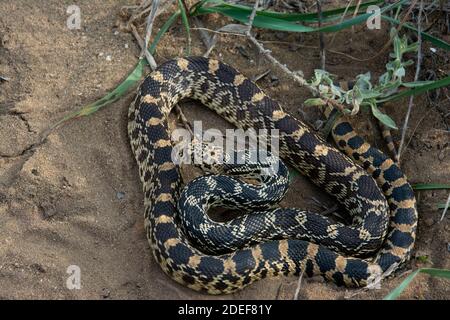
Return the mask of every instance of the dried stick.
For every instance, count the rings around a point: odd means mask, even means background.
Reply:
[[[302,86],[307,86],[314,94],[318,93],[317,89],[309,85],[305,79],[287,68],[287,66],[281,63],[270,54],[270,50],[265,49],[256,39],[251,33],[253,22],[255,17],[259,2],[259,0],[256,0],[251,14],[248,23],[248,28],[246,32],[247,38],[259,49],[260,53],[264,54],[267,59],[273,64],[279,68],[284,72],[290,76],[297,82]]]
[[[192,30],[200,30],[209,32],[213,33],[217,35],[228,35],[246,37],[247,35],[240,33],[230,32],[217,30],[213,30],[208,28],[202,27],[193,27]],[[360,59],[348,54],[338,51],[326,48],[325,49],[327,52],[343,56],[348,58],[349,59],[362,62],[367,60],[363,59]],[[265,43],[292,45],[292,42],[284,41],[265,40],[261,40],[258,42]],[[320,47],[316,46],[312,46],[306,45],[296,44],[296,47],[303,48],[313,49],[317,49]]]
[[[148,48],[152,32],[154,20],[155,20],[157,11],[159,6],[160,0],[153,0],[151,10],[148,16],[147,21],[146,34],[144,40],[144,47],[142,48],[141,57],[145,56],[145,57],[149,64],[153,71],[154,70],[155,70],[157,65],[155,60],[153,56],[149,51]]]
[[[247,37],[248,36],[251,36],[251,31],[253,24],[254,19],[256,15],[256,12],[258,8],[260,0],[255,0],[255,3],[253,9],[249,18],[249,21],[247,22],[248,28],[246,32]]]
[[[215,41],[214,37],[215,35],[211,38],[205,29],[202,22],[196,17],[193,17],[194,25],[198,26],[196,28],[192,28],[190,29],[195,29],[199,31],[199,34],[202,41],[207,49],[205,53],[202,55],[207,58],[210,54],[215,45]]]
[[[361,0],[357,0],[359,1],[357,2],[355,10],[353,14],[353,17],[354,19],[359,11],[360,6],[362,1]],[[351,29],[352,33],[352,36],[354,35],[355,31],[355,26],[353,25]],[[353,36],[351,39],[351,41],[353,41]]]
[[[319,31],[319,43],[320,51],[321,65],[321,69],[324,70],[325,70],[326,58],[326,53],[325,48],[324,37],[323,32]],[[317,0],[316,2],[317,6],[318,18],[318,27],[320,28],[322,24],[322,17],[323,19],[321,5],[321,0]]]
[[[304,271],[306,268],[307,267],[303,268],[301,274],[299,276],[296,289],[294,295],[293,300],[298,300],[298,298],[300,291],[301,287],[302,279],[304,272]]]
[[[339,23],[343,23],[342,22],[347,14],[348,11],[350,7],[353,2],[353,0],[350,0],[347,5],[340,19]],[[333,33],[333,36],[330,42],[329,43],[330,46],[334,43],[336,35],[337,35],[337,32]]]
[[[416,72],[414,78],[414,82],[418,81],[420,70],[422,59],[422,53],[421,46],[422,48],[422,43],[421,28],[422,30],[421,22],[423,7],[423,0],[420,1],[420,6],[418,18],[418,23],[417,27],[418,31],[418,50],[417,57]],[[408,108],[402,130],[401,139],[398,151],[398,160],[400,165],[401,157],[406,135],[406,131],[408,127],[408,124],[413,105],[414,99],[414,95],[411,95],[409,101]]]
[[[287,66],[281,63],[271,55],[271,51],[266,49],[251,35],[250,35],[246,37],[259,49],[260,53],[264,54],[267,59],[268,60],[273,64],[291,77],[298,83],[302,86],[305,86],[315,94],[319,93],[318,92],[317,89],[307,83],[307,81],[297,73],[295,73],[288,68],[287,67]]]

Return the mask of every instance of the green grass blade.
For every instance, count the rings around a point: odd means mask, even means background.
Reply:
[[[258,10],[256,15],[280,19],[284,21],[318,23],[318,13],[284,13],[268,10]],[[204,0],[202,4],[200,4],[193,10],[193,14],[198,14],[202,12],[202,6],[214,4],[216,8],[219,7],[231,9],[244,12],[249,16],[253,9],[252,7],[242,5],[227,3],[220,0]],[[322,11],[322,22],[324,22],[339,19],[346,10],[346,7]],[[361,12],[371,5],[378,5],[384,2],[381,0],[376,0],[360,4],[358,13]],[[355,6],[351,6],[347,9],[347,13],[352,13],[359,7]]]
[[[434,81],[414,81],[412,82],[403,82],[401,85],[407,88],[412,88],[424,85],[428,85],[434,83]]]
[[[387,295],[382,299],[384,300],[395,300],[399,296],[415,277],[420,271],[420,268],[412,273],[398,286]]]
[[[191,38],[190,27],[188,18],[186,10],[182,1],[183,0],[178,0],[178,6],[181,13],[182,21],[184,26],[186,30],[187,36],[187,41],[188,43],[186,51],[186,55],[190,55],[191,49]]]
[[[162,37],[168,30],[181,14],[181,12],[180,11],[176,11],[164,24],[159,31],[155,37],[152,43],[149,48],[149,53],[154,54],[156,50],[156,47]]]
[[[290,21],[317,23],[319,20],[318,14],[316,12],[312,13],[282,13],[267,11],[261,11],[261,15],[276,17],[280,19],[284,19]],[[323,22],[329,21],[341,18],[342,15],[346,10],[345,6],[341,8],[339,8],[323,11],[322,14],[323,18],[320,20]],[[361,4],[359,7],[355,5],[348,8],[347,13],[348,14],[355,12],[358,7],[358,14],[362,11],[367,9],[370,5],[378,5],[384,3],[384,1],[372,1]]]
[[[438,204],[437,204],[436,208],[439,209],[445,209],[446,207],[446,203],[440,203]]]
[[[446,184],[430,183],[419,183],[417,184],[413,184],[412,187],[415,190],[435,190],[450,189],[450,184]]]
[[[56,123],[53,127],[55,127],[68,120],[84,116],[87,116],[94,113],[103,107],[118,100],[122,96],[141,79],[143,73],[143,69],[146,62],[143,58],[138,63],[134,69],[122,83],[102,98],[93,103],[83,107],[83,108],[68,115]]]
[[[307,26],[297,23],[297,21],[290,21],[276,17],[265,14],[261,14],[260,10],[254,20],[253,25],[256,27],[280,31],[299,32],[334,32],[351,27],[351,26],[363,23],[372,15],[372,13],[368,13],[360,15],[337,24],[320,27],[321,28]],[[197,14],[219,13],[234,19],[242,23],[246,23],[248,21],[249,9],[251,12],[252,8],[241,6],[238,7],[227,5],[228,6],[221,5],[217,6],[201,6],[196,10]],[[381,8],[381,13],[391,10],[399,6],[408,0],[403,0]]]
[[[423,273],[428,274],[432,276],[440,277],[448,279],[450,279],[450,270],[443,269],[429,268],[422,268],[415,271],[411,274],[398,286],[382,299],[385,300],[393,300],[397,299],[404,290],[419,273]]]
[[[298,170],[294,168],[289,168],[289,182],[292,183],[290,182],[294,181],[295,177],[299,176],[300,174]]]
[[[118,100],[122,96],[139,81],[142,77],[144,68],[148,63],[145,59],[140,59],[137,65],[122,83],[102,98],[91,104],[87,105],[76,111],[66,116],[51,127],[54,128],[63,123],[69,120],[93,114],[103,107]],[[155,53],[157,44],[170,27],[181,14],[181,12],[177,11],[169,18],[158,32],[148,50],[153,54]]]
[[[404,90],[397,94],[378,100],[377,99],[377,103],[381,103],[384,102],[397,100],[401,98],[407,97],[413,95],[417,95],[427,91],[432,90],[443,87],[450,86],[450,76],[446,76],[448,77],[438,80],[434,81],[430,83],[422,85],[419,85],[407,90]]]
[[[380,111],[376,104],[372,104],[371,107],[372,114],[380,121],[389,128],[397,130],[398,129],[393,119],[391,118],[386,114]]]
[[[436,46],[440,48],[444,49],[448,51],[450,50],[450,44],[427,33],[423,32],[421,32],[422,38],[430,42]],[[382,19],[383,19],[398,25],[400,24],[400,21],[396,19],[392,18],[388,16],[382,15]],[[403,27],[413,30],[418,33],[418,30],[413,26],[410,24],[406,23],[402,25],[404,26]]]

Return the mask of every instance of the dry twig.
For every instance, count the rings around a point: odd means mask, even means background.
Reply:
[[[323,32],[319,31],[319,45],[320,51],[321,65],[321,69],[326,71],[325,67],[326,61],[326,54],[324,38]],[[322,25],[322,20],[323,18],[321,4],[321,0],[317,0],[316,2],[317,6],[318,20],[318,27],[320,28]]]
[[[421,22],[423,7],[423,0],[420,1],[420,6],[417,25],[418,33],[418,48],[416,68],[414,79],[415,82],[418,81],[422,59],[422,49],[421,51],[422,43],[421,31],[422,29]],[[408,127],[408,124],[413,105],[414,99],[414,95],[411,95],[409,100],[408,109],[406,114],[404,123],[401,136],[401,139],[398,151],[398,161],[400,165],[401,157],[406,135],[406,131]]]
[[[449,194],[446,204],[441,217],[440,222],[443,221],[444,217],[445,217],[446,213],[447,212],[450,205],[450,194]]]
[[[301,287],[302,279],[304,272],[305,268],[303,268],[301,274],[299,276],[298,280],[297,285],[293,299],[294,300],[298,300],[298,298],[300,291]]]
[[[145,57],[151,68],[154,70],[156,69],[156,62],[153,56],[149,51],[148,48],[152,32],[153,26],[154,21],[157,15],[157,11],[159,6],[160,0],[153,0],[150,12],[147,19],[146,34],[144,40],[144,46],[142,49],[141,53],[141,57]]]
[[[254,19],[256,15],[256,12],[258,8],[260,0],[255,0],[255,3],[253,9],[249,18],[249,21],[247,22],[248,28],[246,33],[248,37],[249,36],[251,35],[251,31],[253,24]]]

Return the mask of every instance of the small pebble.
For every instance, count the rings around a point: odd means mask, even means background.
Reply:
[[[103,57],[104,55],[103,51],[102,53],[101,51],[98,55],[98,57]]]
[[[125,49],[128,49],[129,47],[129,45],[127,43],[124,45]]]
[[[115,36],[119,35],[119,31],[116,30],[114,33]]]
[[[120,191],[116,193],[116,196],[118,200],[120,200],[124,199],[125,195],[125,193]]]
[[[447,251],[450,252],[450,242],[448,243],[447,244]]]
[[[111,55],[107,55],[106,57],[106,61],[112,61],[112,56]]]

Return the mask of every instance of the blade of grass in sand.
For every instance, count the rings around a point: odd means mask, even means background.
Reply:
[[[103,107],[118,100],[122,96],[127,93],[129,89],[135,86],[138,81],[142,78],[144,67],[149,63],[144,59],[140,59],[136,66],[133,70],[122,83],[118,85],[115,89],[100,99],[66,116],[51,127],[53,128],[69,120],[93,114]],[[157,44],[170,27],[181,14],[181,12],[177,11],[170,17],[158,32],[149,48],[149,52],[153,54],[156,50]]]
[[[382,299],[385,300],[393,300],[397,299],[404,290],[412,281],[417,275],[417,274],[422,273],[428,274],[432,276],[440,277],[448,279],[450,279],[450,270],[443,269],[427,268],[423,268],[416,270],[412,273],[398,286]]]
[[[450,184],[429,183],[428,183],[419,183],[417,184],[413,184],[412,186],[414,190],[433,190],[450,189]]]

